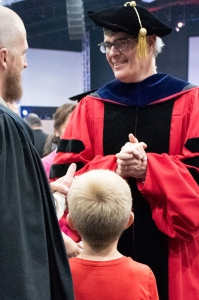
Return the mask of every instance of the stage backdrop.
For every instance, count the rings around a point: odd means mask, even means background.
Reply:
[[[199,57],[198,53],[199,45],[199,37],[197,36],[193,37],[189,37],[189,47],[188,51],[189,55],[188,60],[188,80],[189,82],[198,86],[199,86]]]
[[[27,51],[28,68],[24,70],[23,75],[22,73],[23,96],[20,102],[20,106],[37,106],[50,107],[54,106],[57,107],[67,102],[75,103],[68,100],[69,97],[83,92],[83,81],[82,58],[82,52],[60,51],[55,50],[33,49],[32,48]]]

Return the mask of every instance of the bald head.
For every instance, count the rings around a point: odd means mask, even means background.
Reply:
[[[0,48],[4,47],[8,49],[13,49],[17,39],[20,35],[25,33],[25,28],[23,22],[19,16],[12,10],[6,7],[2,6],[0,6]]]
[[[21,75],[24,68],[27,68],[26,52],[28,48],[26,32],[23,22],[19,16],[12,10],[6,7],[0,6],[0,97],[4,99],[5,102],[11,103],[15,100],[20,100],[22,93]]]
[[[29,113],[26,117],[24,117],[25,122],[32,128],[37,129],[35,128],[42,127],[42,123],[41,120],[38,115],[33,113]]]

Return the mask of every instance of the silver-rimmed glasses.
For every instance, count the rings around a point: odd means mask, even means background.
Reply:
[[[115,49],[121,51],[127,49],[129,42],[129,40],[134,39],[136,38],[134,37],[129,37],[131,38],[127,38],[119,39],[117,40],[112,43],[108,42],[104,42],[97,45],[100,47],[100,51],[103,53],[108,53],[112,50],[111,49],[113,45]]]

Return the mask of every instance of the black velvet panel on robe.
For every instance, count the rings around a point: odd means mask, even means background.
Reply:
[[[169,148],[170,126],[174,100],[168,101],[143,107],[136,107],[122,106],[110,103],[105,103],[103,143],[104,147],[104,155],[114,154],[120,152],[121,148],[128,140],[128,134],[133,133],[139,141],[144,141],[148,146],[145,152],[154,152],[159,154],[164,153],[168,153]],[[131,188],[133,199],[133,210],[135,214],[135,220],[133,225],[123,233],[119,241],[118,250],[124,255],[132,257],[135,260],[150,266],[156,277],[160,299],[163,300],[168,300],[168,256],[167,237],[157,229],[155,223],[152,219],[149,203],[145,200],[137,188],[136,179],[130,178],[129,183]]]

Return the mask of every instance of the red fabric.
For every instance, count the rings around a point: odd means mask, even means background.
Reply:
[[[64,214],[62,217],[59,221],[59,225],[62,232],[63,232],[68,236],[72,238],[76,243],[82,240],[81,239],[81,238],[77,231],[73,230],[68,224],[66,218],[68,212],[66,210]]]
[[[73,112],[70,118],[70,121],[61,139],[73,139],[82,140],[84,144],[85,148],[80,154],[72,153],[68,153],[58,152],[54,161],[54,164],[58,163],[59,164],[65,163],[68,161],[71,163],[80,161],[86,165],[80,170],[75,174],[77,175],[81,174],[89,170],[102,168],[105,169],[116,170],[116,159],[115,155],[109,155],[105,157],[103,155],[103,129],[104,103],[97,99],[90,96],[86,96],[80,103]],[[83,132],[84,136],[81,136]],[[81,131],[78,129],[81,128]]]
[[[145,199],[150,203],[153,218],[158,228],[168,236],[169,240],[169,300],[182,300],[199,299],[199,200],[199,188],[189,171],[183,163],[183,159],[199,157],[199,151],[194,153],[185,148],[185,144],[188,139],[199,137],[199,117],[198,87],[175,95],[176,99],[173,110],[172,116],[170,138],[170,146],[168,154],[163,154],[147,153],[148,163],[145,184],[138,182],[138,186]],[[86,149],[79,154],[69,153],[58,153],[54,163],[68,163],[80,161],[87,165],[76,173],[80,174],[88,170],[101,168],[115,170],[116,166],[116,159],[114,155],[103,157],[103,128],[104,102],[88,95],[80,102],[71,118],[63,138],[70,139],[78,139],[82,140]],[[175,97],[173,96],[160,101],[166,101]]]
[[[81,139],[79,136],[80,131],[76,128],[78,119],[78,128],[81,128],[85,134],[84,139],[85,151],[81,152],[81,156],[80,160],[87,165],[77,172],[76,171],[76,175],[79,175],[91,169],[99,169],[103,164],[103,168],[106,169],[115,170],[116,166],[116,159],[114,155],[110,156],[103,157],[102,132],[103,128],[103,103],[100,101],[95,101],[94,105],[91,105],[91,114],[97,118],[97,129],[95,124],[90,122],[86,115],[85,110],[87,110],[87,103],[82,103],[84,107],[84,112],[82,113],[77,107],[70,118],[70,124],[68,129],[67,127],[67,136],[73,136],[73,139]],[[61,218],[59,222],[61,230],[72,238],[76,242],[81,241],[80,235],[75,231],[71,229],[67,222],[66,217],[67,213],[65,211],[65,215]],[[57,153],[55,158],[54,163],[65,163],[69,159],[70,163],[74,162],[79,161],[79,155],[72,153]],[[91,137],[93,133],[95,136],[95,140],[93,141],[90,140],[90,135]],[[66,138],[66,131],[62,138]],[[97,112],[102,112],[102,114],[99,113],[99,117]],[[93,152],[93,148],[96,150]],[[91,163],[88,161],[92,160]]]
[[[73,258],[69,260],[74,286],[75,300],[142,300],[159,300],[155,278],[149,267],[134,261],[130,258],[125,256],[121,258],[109,261],[90,261],[77,258]]]
[[[199,299],[199,230],[199,187],[185,166],[182,162],[184,158],[199,157],[199,151],[194,153],[189,152],[184,146],[185,142],[190,138],[199,137],[199,125],[198,118],[199,114],[198,95],[198,89],[194,89],[180,97],[175,103],[172,118],[169,155],[165,154],[160,155],[152,153],[147,154],[148,159],[147,176],[144,184],[139,183],[139,188],[144,196],[150,203],[153,218],[158,228],[170,237],[169,242],[169,278],[173,278],[169,282],[169,300],[180,300]]]

